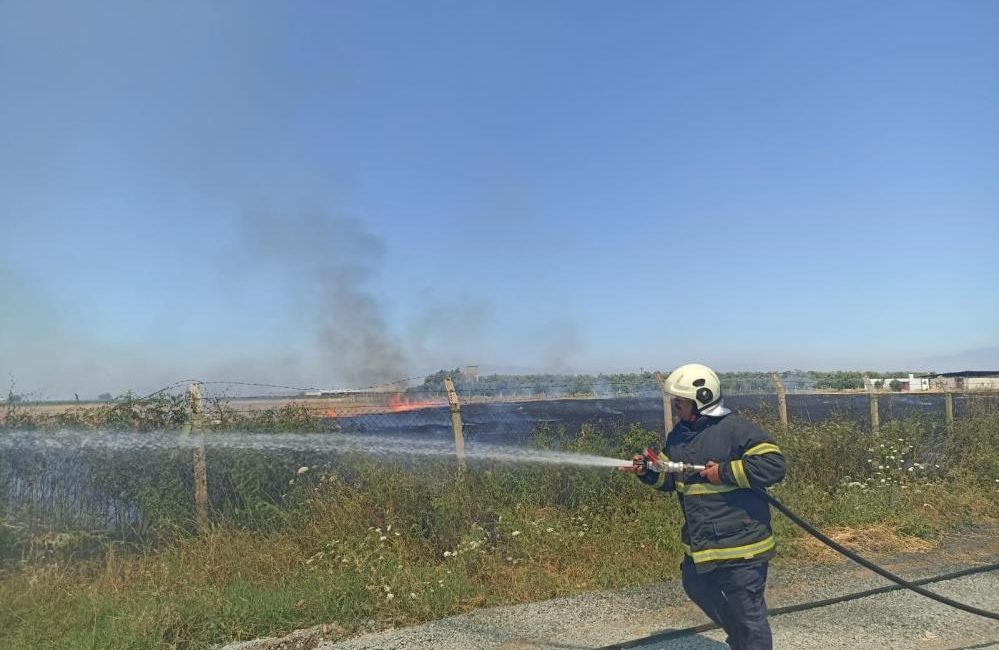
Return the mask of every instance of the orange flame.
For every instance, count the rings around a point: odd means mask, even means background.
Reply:
[[[410,401],[408,400],[403,400],[401,394],[395,393],[390,400],[388,406],[391,413],[415,410],[439,405],[433,401],[419,400]]]
[[[328,408],[323,413],[324,417],[329,418],[337,418],[338,416],[336,410],[332,408]]]

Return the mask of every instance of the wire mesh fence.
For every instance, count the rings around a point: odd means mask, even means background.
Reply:
[[[7,403],[0,425],[0,553],[6,529],[112,531],[120,537],[141,539],[152,534],[156,521],[187,521],[199,506],[195,489],[200,471],[206,484],[204,508],[214,515],[264,525],[278,514],[294,482],[309,480],[299,474],[302,468],[350,471],[349,455],[337,448],[312,445],[307,448],[212,445],[212,436],[232,432],[251,435],[364,436],[402,448],[410,441],[455,439],[457,414],[464,445],[559,446],[581,435],[603,437],[624,450],[628,441],[663,439],[669,406],[653,373],[635,375],[482,381],[465,377],[456,381],[457,403],[449,401],[441,376],[413,378],[365,389],[331,391],[239,382],[192,382],[200,388],[192,395],[183,381],[142,397],[130,395],[103,404],[41,405]],[[928,392],[816,392],[787,381],[784,398],[791,431],[835,419],[868,430],[885,423],[917,418],[935,432],[945,432],[948,419],[999,413],[999,394],[986,392],[951,394]],[[777,427],[781,402],[777,384],[755,378],[725,385],[725,405],[768,426]],[[90,439],[92,444],[52,443],[57,433],[69,429],[119,434],[114,438]],[[148,439],[159,431],[186,431],[185,443],[172,446],[131,444],[127,438]],[[251,397],[236,393],[266,388],[285,393]],[[203,449],[201,469],[192,460],[192,449]]]
[[[608,431],[637,424],[651,431],[665,431],[667,402],[653,377],[646,381],[612,384],[527,383],[478,387],[456,384],[465,438],[507,444],[527,444],[538,426],[559,426],[576,433],[584,424]],[[359,391],[337,395],[229,400],[216,394],[211,400],[212,426],[227,428],[233,424],[232,415],[252,421],[292,404],[304,414],[318,419],[341,432],[449,438],[453,433],[446,391],[422,388],[396,392]],[[999,405],[999,394],[985,391],[965,393],[921,392],[806,392],[800,389],[785,392],[787,415],[791,424],[814,424],[831,419],[844,419],[868,427],[872,426],[872,396],[880,423],[920,416],[945,425],[947,418],[947,399],[951,399],[951,417],[962,417],[974,410],[995,412]],[[725,391],[724,404],[736,412],[756,418],[769,415],[776,417],[781,403],[775,385],[738,386]]]

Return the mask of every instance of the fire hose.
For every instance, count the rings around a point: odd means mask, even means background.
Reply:
[[[992,612],[962,603],[925,589],[892,573],[880,566],[868,560],[826,536],[761,488],[754,488],[756,492],[793,522],[817,539],[836,551],[864,567],[909,590],[949,606],[980,616],[999,621],[999,613]]]
[[[769,616],[800,612],[900,590],[905,588],[899,585],[890,585],[821,600],[790,605],[769,609]],[[714,622],[700,625],[662,632],[645,637],[601,647],[595,650],[624,650],[677,639],[720,628]],[[999,562],[918,580],[912,584],[920,585],[956,579],[976,574],[989,572],[999,569]]]
[[[954,608],[993,620],[999,620],[999,614],[956,601],[923,588],[918,584],[906,580],[877,565],[829,538],[788,508],[762,488],[751,488],[760,496],[798,526],[829,547],[857,563],[904,588]],[[686,474],[704,470],[707,466],[660,460],[652,449],[646,449],[641,458],[636,456],[632,465],[619,468],[624,471],[637,471],[641,470],[682,474]],[[991,567],[999,569],[999,564]]]

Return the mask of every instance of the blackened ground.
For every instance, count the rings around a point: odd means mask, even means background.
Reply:
[[[658,395],[645,396],[466,404],[460,407],[466,441],[478,440],[495,444],[525,444],[539,425],[563,426],[571,436],[587,423],[606,430],[637,423],[650,430],[662,431],[664,424],[662,398]],[[345,432],[440,438],[452,438],[450,413],[447,407],[431,407],[394,413],[376,413],[343,417],[337,419]],[[788,394],[788,416],[793,420],[816,422],[841,415],[866,425],[870,424],[870,403],[867,394]],[[882,422],[918,414],[924,414],[944,422],[944,396],[940,394],[884,394],[879,397],[879,414]],[[776,412],[778,398],[770,393],[726,396],[725,404],[737,412],[768,410]],[[968,397],[954,396],[955,415],[960,416],[968,410]]]

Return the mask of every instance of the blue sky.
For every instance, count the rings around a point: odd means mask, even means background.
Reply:
[[[153,389],[182,377],[320,385],[365,385],[474,362],[484,370],[628,371],[700,360],[722,369],[952,369],[999,366],[999,39],[999,5],[993,2],[868,2],[630,3],[538,2],[55,3],[0,0],[0,270],[8,297],[0,319],[0,373],[23,390],[46,396]]]

